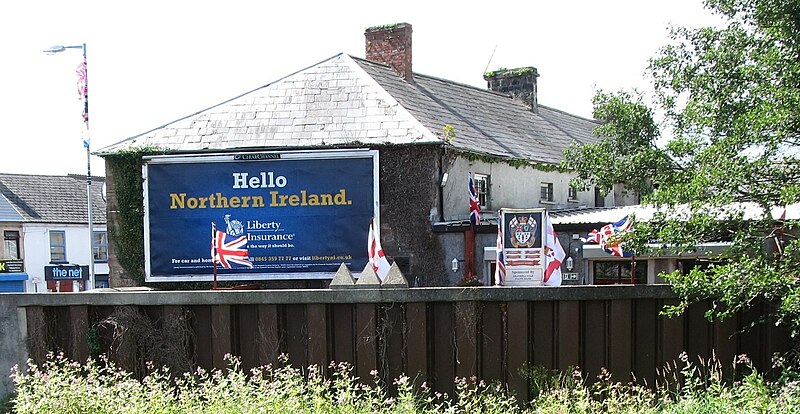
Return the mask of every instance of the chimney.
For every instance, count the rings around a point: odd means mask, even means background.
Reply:
[[[492,91],[510,94],[513,99],[518,100],[524,103],[528,109],[538,114],[537,88],[537,79],[539,75],[536,67],[524,67],[515,69],[501,69],[494,71],[484,73],[484,78],[488,83],[488,89]]]
[[[409,83],[413,83],[412,65],[412,26],[407,23],[400,23],[387,25],[371,27],[366,29],[365,34],[366,42],[365,46],[366,52],[366,59],[370,61],[387,64],[394,68],[400,75],[404,79]]]

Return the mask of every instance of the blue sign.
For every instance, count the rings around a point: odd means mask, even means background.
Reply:
[[[367,238],[371,218],[378,217],[377,176],[378,152],[373,150],[282,152],[211,155],[149,157],[145,165],[145,240],[147,281],[180,281],[211,280],[213,276],[212,243],[218,258],[217,271],[219,280],[247,280],[331,278],[342,262],[352,269],[361,269],[367,264]]]
[[[89,266],[71,265],[65,265],[63,266],[45,266],[44,269],[45,280],[50,281],[73,280],[89,280]]]

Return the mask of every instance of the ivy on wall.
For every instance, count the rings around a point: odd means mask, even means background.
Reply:
[[[417,282],[422,286],[447,286],[445,261],[439,238],[433,234],[430,220],[431,208],[438,207],[438,178],[442,152],[441,145],[389,145],[380,147],[381,230],[382,244],[387,254],[393,257],[408,257],[410,264],[409,272],[406,276],[413,287]]]
[[[517,169],[524,167],[526,167],[545,172],[560,172],[565,173],[571,171],[556,164],[540,163],[528,160],[506,158],[498,156],[486,154],[463,151],[455,149],[450,150],[461,157],[470,161],[478,161],[490,164],[504,163]]]
[[[142,168],[143,162],[143,156],[164,153],[158,147],[139,147],[121,151],[105,157],[112,181],[111,185],[114,191],[116,204],[117,220],[109,216],[108,225],[110,237],[116,250],[116,258],[123,271],[124,276],[139,285],[144,284],[144,234],[143,221],[144,213]]]

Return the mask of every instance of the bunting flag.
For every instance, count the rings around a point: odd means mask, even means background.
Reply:
[[[495,285],[502,286],[504,283],[506,275],[505,262],[503,247],[504,247],[502,228],[502,216],[498,213],[498,229],[496,251],[496,258],[495,281]]]
[[[469,186],[468,190],[470,207],[470,211],[469,216],[471,225],[476,225],[480,223],[480,208],[478,194],[476,190],[475,184],[473,176],[471,172],[469,172],[469,178],[468,182]]]
[[[374,270],[381,280],[385,278],[389,271],[390,265],[385,255],[379,240],[379,235],[373,224],[374,220],[370,222],[368,241],[368,254],[369,262],[372,266]]]
[[[249,254],[246,248],[247,240],[247,236],[243,234],[239,236],[232,236],[224,232],[216,230],[216,225],[212,222],[212,259],[214,263],[218,263],[224,268],[231,269],[234,264],[253,268],[253,265],[248,256]]]
[[[586,238],[581,238],[582,242],[599,244],[602,249],[608,253],[618,257],[630,257],[634,256],[634,252],[624,250],[621,241],[621,236],[630,231],[633,224],[633,220],[627,216],[614,223],[610,223],[604,226],[600,230],[595,229],[590,232]]]
[[[549,214],[545,214],[546,223],[545,250],[545,269],[543,281],[544,285],[549,286],[560,286],[562,281],[561,264],[566,256],[565,252],[554,230]]]
[[[77,89],[80,101],[83,101],[83,105],[82,118],[85,125],[84,135],[82,140],[83,142],[83,146],[88,149],[90,145],[89,133],[88,102],[88,82],[87,63],[84,55],[84,60],[79,65],[76,71],[77,77]]]

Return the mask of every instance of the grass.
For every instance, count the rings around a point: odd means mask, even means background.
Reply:
[[[82,364],[69,360],[62,355],[52,355],[41,366],[30,363],[25,369],[14,369],[11,376],[16,391],[6,408],[15,413],[423,413],[785,413],[800,412],[800,384],[787,375],[772,383],[755,371],[746,356],[738,356],[733,367],[738,374],[738,381],[724,382],[720,364],[716,361],[692,363],[686,357],[661,371],[658,383],[648,387],[641,384],[615,382],[604,369],[594,384],[588,385],[581,370],[554,371],[536,367],[526,370],[531,386],[532,402],[524,404],[519,402],[500,385],[464,378],[455,378],[455,396],[437,393],[423,384],[415,388],[408,376],[401,376],[388,385],[382,383],[376,370],[372,372],[372,378],[360,379],[354,376],[350,364],[330,364],[325,375],[315,365],[303,370],[287,365],[261,367],[245,372],[235,357],[227,356],[227,369],[207,371],[198,368],[195,372],[177,375],[164,368],[149,366],[149,373],[139,381],[104,358]],[[387,387],[393,390],[391,396],[386,393]]]

